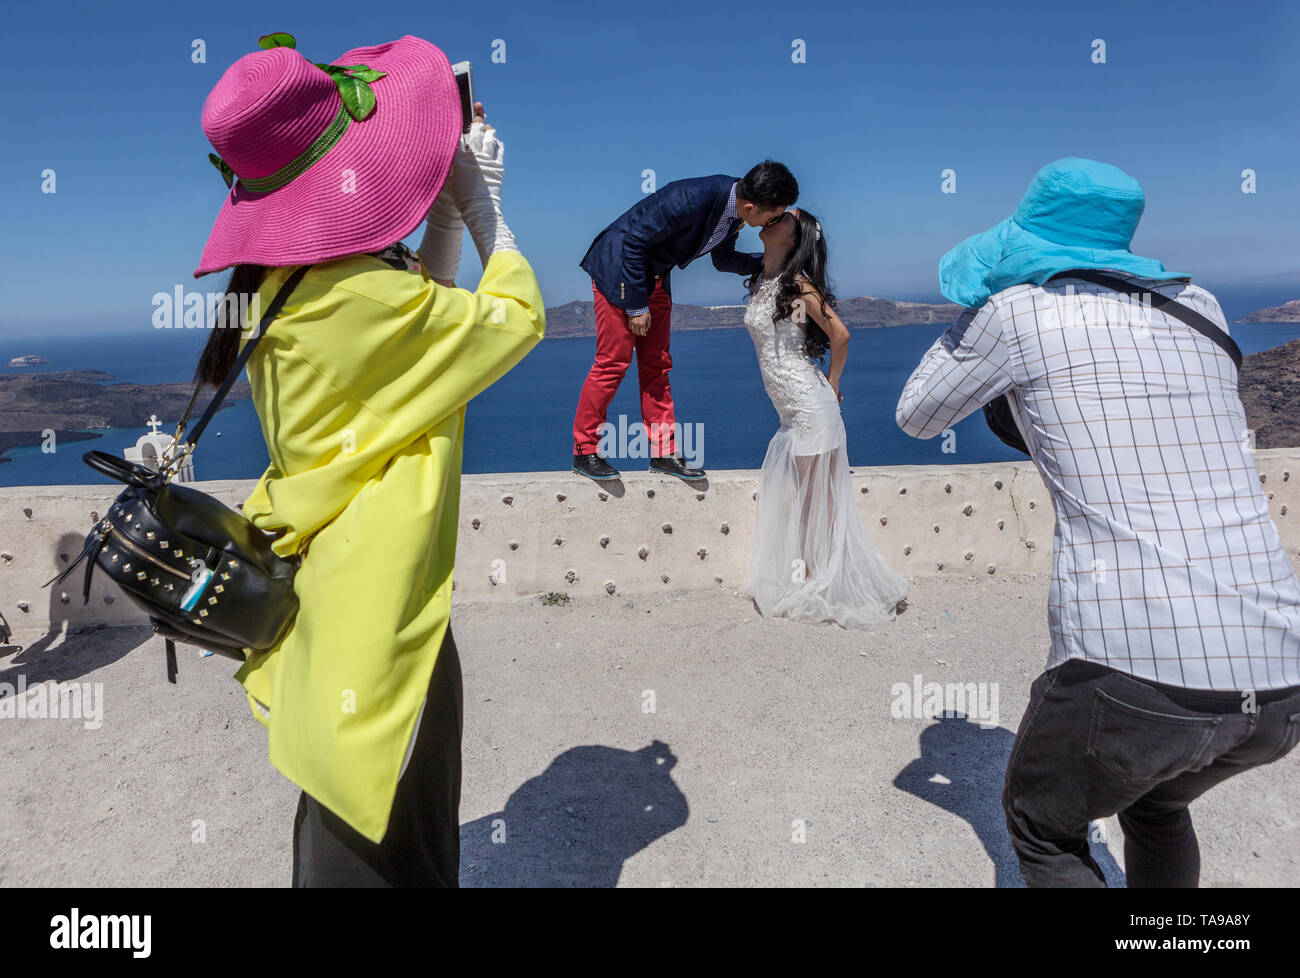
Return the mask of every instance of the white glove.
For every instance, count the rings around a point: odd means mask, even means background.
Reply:
[[[449,179],[428,213],[424,235],[419,248],[419,254],[426,270],[432,279],[443,284],[454,282],[458,270],[461,254],[465,224],[451,194]]]
[[[475,120],[469,133],[463,137],[455,158],[448,184],[454,201],[484,263],[497,251],[518,251],[514,237],[504,220],[501,208],[501,197],[504,172],[504,148],[493,129]]]

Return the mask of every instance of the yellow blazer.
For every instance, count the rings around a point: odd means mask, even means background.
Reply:
[[[359,255],[315,266],[304,277],[248,363],[249,380],[271,462],[242,509],[255,526],[279,535],[272,548],[283,557],[307,548],[294,584],[301,608],[291,628],[274,649],[249,655],[237,673],[256,716],[269,730],[269,761],[279,771],[373,842],[383,839],[398,781],[449,619],[466,403],[518,363],[544,335],[544,305],[533,270],[521,254],[499,251],[489,259],[476,293],[439,286],[422,273],[398,270],[374,257]],[[293,269],[273,268],[259,290],[264,310]]]

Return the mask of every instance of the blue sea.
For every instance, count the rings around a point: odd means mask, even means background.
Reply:
[[[594,356],[594,337],[544,339],[515,369],[469,405],[463,471],[470,473],[568,470],[572,456],[572,424],[578,393]],[[996,440],[977,412],[956,426],[956,454],[943,454],[939,438],[920,442],[905,435],[895,424],[894,411],[901,388],[923,353],[944,329],[940,325],[855,330],[841,387],[850,461],[855,466],[998,461],[1020,457]],[[677,332],[671,339],[673,393],[679,423],[703,425],[702,465],[716,469],[758,469],[778,420],[763,390],[751,340],[743,329]],[[0,338],[0,373],[100,369],[121,381],[149,384],[189,380],[207,334],[206,330],[154,329],[146,319],[137,329],[114,335],[53,335],[32,339]],[[198,479],[255,479],[269,462],[259,422],[250,400],[243,400],[221,411],[204,434],[194,455]],[[145,432],[141,430],[102,429],[92,441],[67,443],[50,455],[35,447],[10,449],[8,463],[0,464],[0,486],[108,483],[80,460],[90,447],[119,454]],[[1221,287],[1215,290],[1229,320],[1300,296],[1300,287]],[[1300,338],[1300,325],[1232,323],[1231,331],[1246,354]],[[610,421],[624,414],[628,426],[640,420],[635,362],[610,408]],[[51,363],[31,368],[4,367],[12,357],[27,354],[45,355]],[[614,462],[628,472],[646,467],[647,462],[625,459]],[[165,417],[162,431],[172,432],[178,419]]]

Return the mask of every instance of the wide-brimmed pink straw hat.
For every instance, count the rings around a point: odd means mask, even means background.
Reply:
[[[328,65],[317,65],[289,46],[275,46],[240,57],[225,73],[204,102],[202,127],[218,155],[212,159],[232,186],[206,244],[195,277],[243,263],[277,266],[302,265],[385,248],[410,234],[424,218],[446,181],[462,130],[460,99],[449,61],[441,50],[421,38],[406,36],[390,43],[350,50]],[[289,35],[267,35],[290,45]]]

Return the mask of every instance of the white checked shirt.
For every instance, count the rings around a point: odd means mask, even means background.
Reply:
[[[698,258],[709,252],[720,243],[731,229],[732,223],[738,219],[737,204],[737,183],[733,182],[727,203],[718,224],[704,247],[694,258]],[[629,316],[643,314],[649,311],[648,307],[640,309],[626,311]]]
[[[1050,668],[1079,657],[1145,679],[1192,689],[1261,690],[1300,685],[1300,586],[1272,522],[1247,438],[1247,425],[1232,361],[1216,344],[1180,321],[1098,285],[1066,278],[1042,286],[1018,285],[995,295],[980,310],[968,310],[929,350],[905,386],[896,412],[899,425],[912,436],[930,438],[1005,392],[1055,508],[1054,567],[1049,600]],[[1227,331],[1220,305],[1209,292],[1184,282],[1157,283],[1125,277],[1184,303]]]

